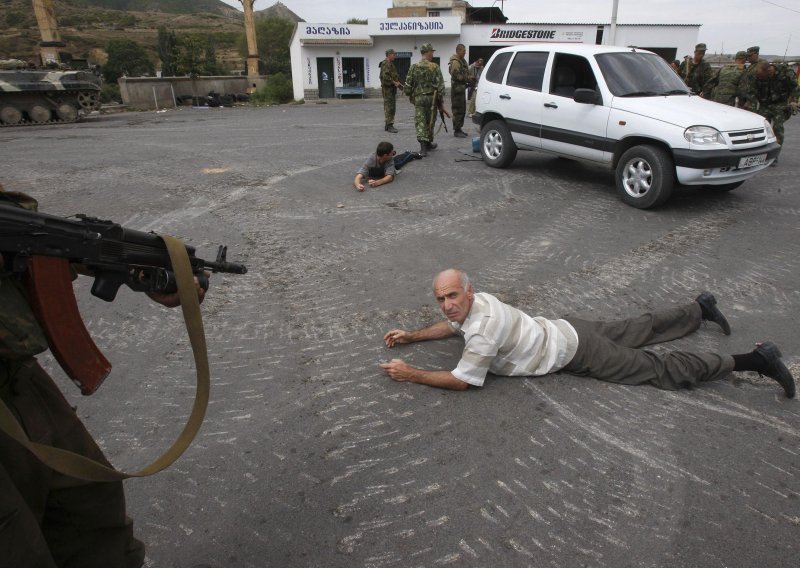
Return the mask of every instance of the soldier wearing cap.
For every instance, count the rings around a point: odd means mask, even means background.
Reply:
[[[466,93],[467,85],[470,80],[470,74],[469,67],[464,57],[467,48],[462,44],[458,44],[456,48],[455,54],[451,56],[448,65],[451,78],[451,106],[453,117],[453,122],[454,136],[464,138],[469,137],[462,129],[466,112]]]
[[[751,110],[757,108],[757,98],[755,95],[756,84],[757,80],[755,74],[757,64],[761,61],[765,61],[760,58],[760,46],[750,46],[746,51],[748,65],[747,66],[740,81],[740,107]]]
[[[433,142],[434,106],[437,98],[441,96],[444,90],[444,82],[440,67],[432,61],[434,49],[430,43],[421,46],[420,51],[423,58],[410,68],[407,78],[404,93],[409,96],[415,107],[415,119],[416,135],[420,145],[420,154],[426,156],[428,150],[436,149],[437,145]]]
[[[737,100],[740,96],[739,86],[741,78],[744,72],[744,66],[747,56],[746,51],[738,51],[735,57],[734,64],[725,65],[719,72],[717,85],[713,91],[712,99],[716,102],[733,106],[737,106]]]
[[[391,48],[386,50],[386,59],[380,63],[380,79],[384,104],[385,124],[385,131],[396,133],[398,132],[394,125],[394,120],[396,109],[396,97],[397,89],[401,84],[398,72],[393,62],[396,56],[395,51]]]
[[[710,82],[714,79],[714,73],[709,63],[703,60],[706,50],[706,43],[700,43],[695,46],[694,57],[692,58],[686,57],[679,67],[679,75],[689,88],[697,94],[706,98],[708,98],[712,89]]]

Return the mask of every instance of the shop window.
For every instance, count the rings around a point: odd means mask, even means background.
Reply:
[[[343,74],[342,81],[344,87],[364,87],[364,58],[354,58],[342,57],[342,64]]]

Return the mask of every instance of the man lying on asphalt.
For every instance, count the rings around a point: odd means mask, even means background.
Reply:
[[[795,380],[781,359],[781,354],[775,343],[762,342],[752,352],[736,355],[675,351],[659,355],[639,347],[674,340],[695,331],[704,319],[718,324],[726,335],[730,335],[730,325],[716,306],[716,300],[710,292],[704,292],[693,302],[644,314],[634,318],[605,322],[587,321],[572,317],[554,320],[530,316],[486,293],[475,293],[467,275],[459,269],[449,269],[437,274],[433,284],[433,292],[446,320],[415,331],[395,329],[385,333],[384,340],[389,349],[396,345],[443,338],[458,334],[464,338],[465,345],[461,359],[454,370],[427,371],[415,368],[398,359],[380,365],[392,379],[456,390],[466,390],[470,385],[482,386],[488,372],[502,376],[539,376],[561,370],[610,382],[629,385],[650,384],[662,389],[675,390],[726,377],[733,371],[755,371],[778,382],[789,399],[795,396]]]

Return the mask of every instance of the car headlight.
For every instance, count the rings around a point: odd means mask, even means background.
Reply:
[[[693,126],[686,129],[684,133],[685,139],[691,144],[704,146],[711,145],[725,145],[724,139],[721,133],[717,130],[711,127],[703,126]]]
[[[765,120],[764,121],[764,126],[767,138],[774,138],[776,137],[773,129],[769,121]]]

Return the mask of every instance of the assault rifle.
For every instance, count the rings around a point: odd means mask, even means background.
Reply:
[[[65,371],[85,395],[93,393],[109,373],[111,366],[92,340],[82,321],[73,292],[71,264],[82,265],[95,279],[90,293],[101,299],[112,302],[123,283],[134,291],[167,294],[177,291],[175,274],[167,247],[159,235],[126,228],[113,222],[79,214],[76,220],[35,212],[3,203],[0,199],[0,253],[4,257],[6,269],[23,274],[33,309],[46,335],[53,354]],[[193,246],[185,245],[192,271],[204,289],[209,288],[205,271],[246,274],[246,266],[226,261],[227,247],[220,246],[215,261],[211,262],[197,257]]]
[[[445,132],[449,132],[446,125],[445,116],[452,118],[451,114],[447,110],[444,105],[443,97],[438,90],[435,90],[433,96],[431,114],[431,119],[430,130],[432,137],[434,133],[433,130],[435,128],[437,111],[439,116],[441,119]]]

